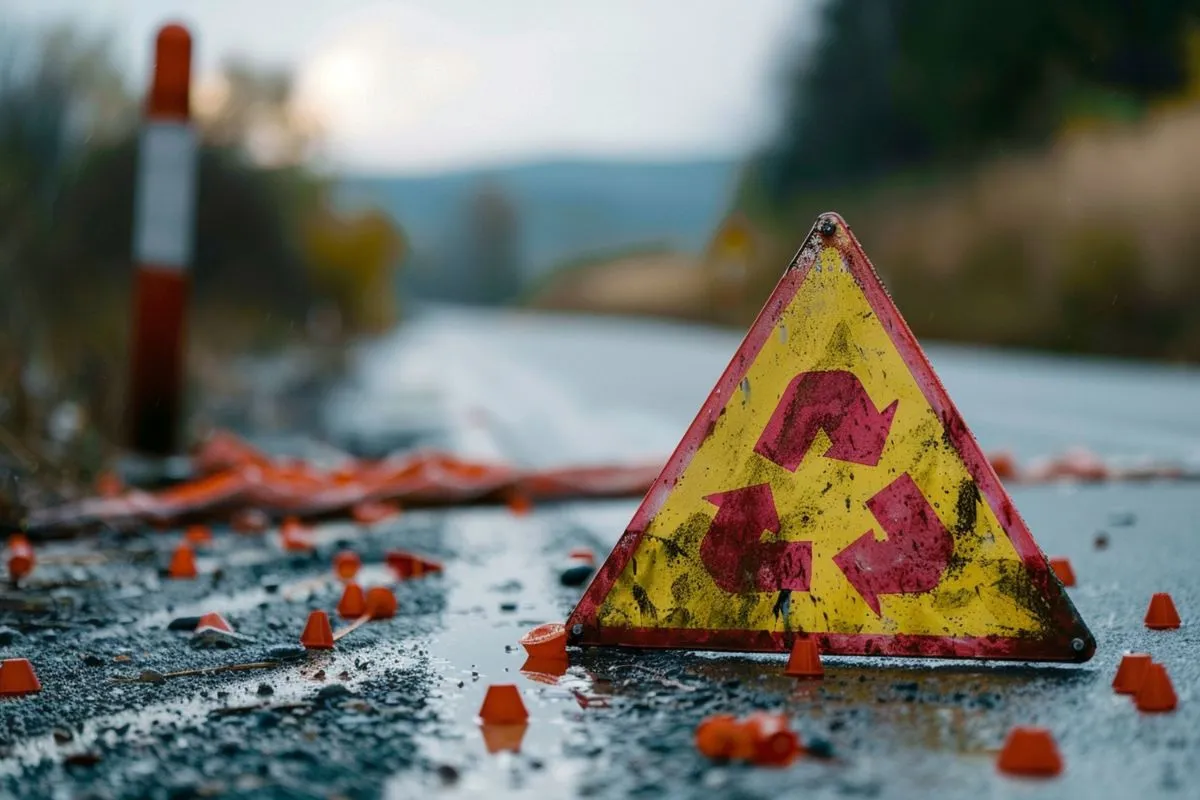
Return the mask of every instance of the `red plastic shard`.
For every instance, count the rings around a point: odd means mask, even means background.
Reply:
[[[716,760],[747,760],[753,757],[755,746],[753,733],[732,715],[722,714],[708,717],[701,721],[695,730],[694,739],[697,750],[706,757]]]
[[[428,574],[443,571],[440,563],[434,562],[408,552],[392,550],[385,554],[385,562],[401,580],[419,577]]]
[[[361,559],[357,554],[351,551],[341,551],[335,555],[333,561],[334,571],[340,579],[348,581],[354,578],[357,574],[361,566]]]
[[[484,700],[479,712],[479,719],[482,724],[507,725],[525,723],[529,716],[518,689],[514,684],[496,684],[488,687]]]
[[[346,584],[337,608],[338,615],[344,619],[353,619],[363,616],[366,612],[366,601],[363,589],[359,584],[351,581]]]
[[[1076,578],[1070,561],[1066,558],[1056,557],[1049,560],[1050,566],[1055,574],[1065,587],[1074,587],[1076,584]]]
[[[798,678],[817,679],[825,677],[816,640],[806,636],[797,636],[794,642],[787,665],[784,670],[785,675]]]
[[[1120,663],[1112,684],[1114,691],[1119,694],[1135,694],[1142,683],[1147,668],[1152,662],[1151,655],[1143,653],[1126,653]]]
[[[1166,669],[1162,664],[1152,663],[1147,666],[1135,696],[1136,705],[1139,711],[1149,713],[1174,711],[1177,706],[1177,697]]]
[[[234,629],[223,616],[215,612],[210,612],[201,616],[196,626],[195,630],[213,629],[229,633],[233,633]]]
[[[582,561],[589,564],[595,564],[595,553],[589,548],[573,548],[568,555],[568,559]]]
[[[280,530],[281,545],[286,552],[310,552],[315,549],[307,528],[297,518],[286,518]]]
[[[567,638],[565,626],[560,623],[547,623],[536,627],[527,632],[519,641],[530,657],[540,660],[552,660],[563,661],[567,660],[566,645]]]
[[[1000,753],[997,764],[1000,771],[1010,774],[1032,777],[1054,777],[1061,773],[1063,766],[1062,759],[1052,734],[1043,728],[1017,726],[1011,730]]]
[[[0,661],[0,696],[19,696],[34,693],[41,691],[42,687],[29,660],[24,658],[13,658]]]
[[[398,610],[398,601],[393,592],[386,587],[376,586],[367,590],[365,597],[365,613],[373,619],[386,619],[394,617]]]
[[[190,544],[185,541],[180,543],[174,552],[168,570],[169,576],[173,579],[194,579],[198,574],[194,552]]]
[[[305,627],[300,637],[300,641],[304,648],[326,650],[333,649],[334,645],[333,633],[328,616],[324,610],[314,610],[310,614]]]
[[[36,563],[36,557],[33,549],[27,538],[21,534],[15,534],[9,537],[8,546],[8,556],[7,561],[10,578],[15,581],[24,577],[32,571]]]
[[[1181,624],[1180,617],[1171,596],[1167,593],[1157,593],[1153,595],[1144,619],[1145,626],[1150,629],[1159,630],[1178,629]]]

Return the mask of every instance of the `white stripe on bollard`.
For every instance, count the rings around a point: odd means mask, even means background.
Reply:
[[[187,270],[192,258],[196,180],[196,134],[191,124],[150,120],[143,126],[140,143],[134,224],[134,259],[136,264]]]

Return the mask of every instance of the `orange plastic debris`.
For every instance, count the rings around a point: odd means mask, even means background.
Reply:
[[[1145,672],[1136,692],[1135,699],[1138,710],[1144,712],[1160,712],[1173,711],[1177,706],[1177,697],[1166,669],[1162,664],[1152,663],[1145,668]]]
[[[385,553],[385,562],[401,580],[417,577],[430,573],[441,572],[442,568],[441,564],[428,560],[407,552],[393,550]]]
[[[753,731],[732,716],[723,714],[711,716],[701,721],[695,732],[695,746],[699,752],[710,759],[729,760],[749,760],[754,757],[755,743]]]
[[[338,615],[344,619],[353,619],[363,616],[366,612],[366,601],[362,586],[352,581],[346,584],[337,608]]]
[[[519,492],[510,492],[507,497],[507,505],[509,509],[514,515],[521,516],[527,515],[532,511],[533,505],[532,501],[527,494]]]
[[[311,552],[315,546],[308,536],[307,529],[299,520],[293,517],[285,519],[280,529],[281,544],[284,550],[290,552]]]
[[[1007,451],[1001,451],[989,454],[988,458],[991,465],[997,476],[1002,480],[1010,480],[1016,478],[1018,474],[1017,462],[1013,454]]]
[[[398,609],[398,602],[393,592],[386,587],[376,586],[367,590],[365,596],[365,612],[373,619],[385,619],[394,617]]]
[[[529,716],[518,689],[514,684],[495,684],[488,687],[478,716],[481,724],[504,725],[518,724],[526,722]]]
[[[193,579],[198,575],[193,548],[187,541],[182,541],[174,552],[168,570],[169,576],[174,579]]]
[[[1152,662],[1151,655],[1142,653],[1126,653],[1120,663],[1112,684],[1114,692],[1121,694],[1135,694],[1142,683],[1147,668]]]
[[[1063,766],[1062,759],[1052,734],[1047,730],[1042,728],[1017,726],[1010,731],[999,756],[997,764],[999,770],[1009,774],[1037,777],[1052,777],[1061,773]]]
[[[8,546],[8,557],[7,561],[10,578],[15,581],[29,574],[35,566],[36,558],[32,547],[25,535],[15,534],[9,537]]]
[[[760,766],[785,766],[795,760],[801,750],[799,738],[790,728],[785,715],[757,712],[746,717],[744,724],[752,735],[754,752],[751,761]]]
[[[357,554],[351,551],[341,551],[334,556],[333,562],[334,570],[338,577],[344,580],[352,580],[358,572],[361,566],[361,559]]]
[[[233,628],[223,616],[215,612],[210,612],[201,616],[196,626],[195,630],[199,631],[206,628],[210,628],[230,633],[234,632]]]
[[[795,639],[784,674],[791,677],[816,679],[825,676],[816,641],[808,636],[802,636]]]
[[[1072,587],[1076,585],[1076,578],[1069,560],[1065,558],[1058,557],[1049,559],[1050,567],[1065,587]]]
[[[24,658],[13,658],[0,661],[0,696],[17,696],[40,692],[42,687],[29,660]]]
[[[1147,628],[1158,630],[1175,629],[1180,627],[1181,623],[1180,617],[1171,597],[1168,593],[1157,593],[1152,596],[1144,621]]]
[[[400,515],[401,511],[399,504],[388,502],[367,501],[354,505],[351,509],[351,516],[358,524],[369,525]]]
[[[305,648],[326,650],[333,649],[334,645],[333,633],[328,616],[324,610],[314,610],[310,614],[305,627],[300,637],[300,642]]]
[[[195,545],[204,545],[213,542],[213,536],[210,529],[204,525],[193,525],[188,527],[185,533],[185,539]]]
[[[530,657],[542,660],[554,660],[563,661],[567,659],[566,648],[567,639],[565,626],[559,623],[548,623],[536,627],[527,632],[519,641]]]
[[[586,548],[576,548],[569,551],[568,558],[572,560],[579,560],[591,564],[595,564],[595,556],[593,550]]]

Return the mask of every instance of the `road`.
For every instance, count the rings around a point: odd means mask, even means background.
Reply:
[[[54,602],[53,612],[16,611],[9,591],[3,620],[24,633],[1,650],[34,660],[45,688],[38,696],[0,702],[3,789],[12,795],[368,797],[463,796],[1000,797],[1191,797],[1200,760],[1200,674],[1197,632],[1200,494],[1192,483],[1014,487],[1013,498],[1044,551],[1071,558],[1080,583],[1070,594],[1098,639],[1098,655],[1085,665],[1040,667],[832,659],[819,686],[801,686],[779,675],[780,657],[591,650],[573,654],[570,671],[553,685],[522,674],[518,636],[537,623],[565,619],[580,591],[557,583],[565,553],[578,545],[606,554],[637,507],[634,501],[567,504],[517,516],[500,507],[411,513],[366,529],[346,522],[323,525],[314,557],[282,555],[272,540],[218,532],[206,565],[220,574],[185,583],[160,580],[156,572],[178,535],[147,532],[127,539],[46,547],[34,597]],[[369,451],[418,440],[529,466],[665,456],[672,449],[740,340],[726,332],[665,324],[436,309],[401,332],[358,352],[354,377],[328,400],[324,425],[335,441]],[[938,347],[928,350],[951,396],[985,448],[1007,448],[1026,460],[1082,444],[1110,457],[1200,459],[1200,373],[1181,369]],[[118,683],[116,677],[260,659],[273,647],[294,643],[310,607],[333,608],[338,590],[327,577],[330,553],[346,544],[361,552],[369,578],[383,580],[382,552],[392,546],[413,549],[444,560],[445,575],[399,584],[400,615],[356,630],[332,654],[300,658],[266,670],[169,679],[161,683]],[[691,746],[694,725],[708,713],[784,709],[803,738],[829,741],[834,760],[803,759],[786,771],[709,764]],[[1063,777],[1040,784],[1000,776],[994,766],[995,750],[1012,724],[1041,724],[1055,732],[1067,766]],[[1109,685],[1124,650],[1148,651],[1169,668],[1181,703],[1173,714],[1142,716]],[[519,754],[488,754],[474,718],[488,683],[519,684],[532,716]],[[170,619],[218,610],[255,641],[238,651],[191,650]],[[1155,591],[1171,591],[1186,623],[1176,632],[1147,632],[1140,618]],[[1092,546],[1102,529],[1112,538],[1106,550]]]

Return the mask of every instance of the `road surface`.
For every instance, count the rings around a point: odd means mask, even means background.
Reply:
[[[0,702],[1,788],[11,795],[366,797],[460,796],[1001,797],[1194,797],[1200,758],[1200,638],[1194,621],[1200,611],[1200,493],[1192,483],[1147,484],[1014,487],[1013,498],[1044,551],[1071,558],[1080,582],[1070,595],[1098,638],[1098,655],[1085,665],[1040,667],[830,659],[823,682],[802,687],[778,674],[782,658],[689,653],[575,652],[568,673],[552,685],[521,673],[520,635],[537,623],[564,619],[581,591],[558,584],[564,555],[578,545],[605,555],[632,516],[636,501],[566,504],[518,516],[501,507],[411,513],[367,528],[344,522],[322,525],[315,556],[282,555],[271,537],[241,537],[221,530],[203,566],[220,572],[182,583],[158,577],[178,531],[44,548],[34,590],[4,593],[3,621],[18,631],[0,651],[33,659],[45,689],[38,695]],[[739,342],[727,332],[665,324],[438,309],[358,354],[353,378],[329,398],[324,425],[335,441],[366,451],[423,441],[527,466],[663,457],[671,451]],[[1200,373],[1181,369],[933,346],[928,351],[948,390],[985,448],[1007,448],[1026,460],[1082,444],[1110,457],[1200,460]],[[269,669],[126,683],[112,679],[272,657],[295,642],[310,608],[333,608],[338,591],[327,575],[331,552],[347,544],[362,554],[367,579],[386,580],[378,561],[389,547],[412,549],[444,560],[445,575],[399,584],[400,615],[356,630],[330,654],[286,660]],[[829,742],[834,760],[803,759],[785,770],[709,764],[692,747],[694,725],[708,713],[785,710],[804,739]],[[1015,781],[996,772],[995,751],[1012,724],[1044,725],[1054,732],[1067,765],[1062,777],[1046,782]],[[1171,715],[1141,715],[1109,685],[1124,650],[1148,651],[1168,667],[1181,703]],[[489,754],[474,718],[488,683],[518,684],[532,715],[519,754]],[[169,621],[217,610],[254,641],[235,651],[193,650]],[[1149,596],[1170,591],[1185,621],[1177,632],[1148,632],[1141,622]],[[31,597],[44,604],[39,612],[17,607]],[[1111,538],[1106,550],[1092,545],[1100,530]]]

